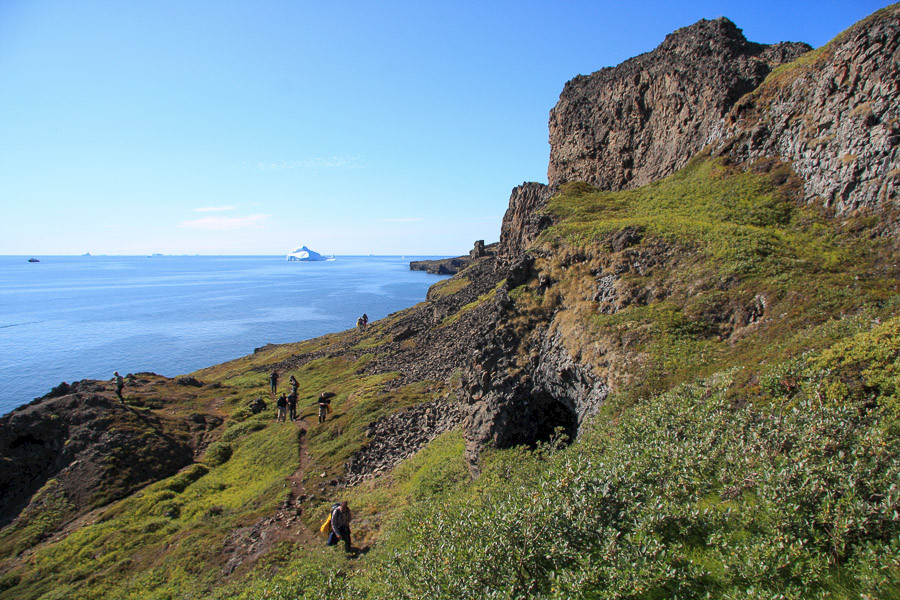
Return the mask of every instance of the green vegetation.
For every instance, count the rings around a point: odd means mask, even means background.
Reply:
[[[470,285],[471,281],[464,277],[457,276],[452,278],[441,281],[432,286],[430,293],[436,297],[444,297],[452,295]]]
[[[643,598],[900,598],[900,442],[900,412],[896,399],[900,361],[900,317],[813,354],[771,367],[759,375],[765,386],[741,386],[743,369],[728,371],[624,408],[613,400],[605,418],[597,418],[577,443],[565,449],[551,444],[531,453],[520,449],[494,453],[476,484],[451,490],[427,488],[428,503],[413,504],[392,522],[391,533],[357,577],[345,577],[346,564],[299,561],[288,572],[248,584],[240,598]],[[780,387],[786,371],[797,374],[787,388]]]
[[[558,223],[542,235],[535,250],[535,277],[509,292],[514,304],[505,322],[523,339],[520,367],[531,361],[532,336],[558,333],[570,354],[608,380],[615,391],[570,446],[557,439],[536,448],[484,451],[479,479],[470,481],[461,431],[444,433],[392,471],[349,488],[333,488],[349,458],[368,443],[368,424],[403,409],[450,393],[452,382],[399,383],[399,373],[374,373],[371,363],[384,334],[377,323],[364,337],[353,331],[275,347],[194,374],[208,385],[201,390],[159,386],[160,414],[190,415],[202,407],[227,417],[224,425],[204,441],[201,462],[88,515],[67,534],[56,534],[67,508],[50,481],[41,492],[42,505],[0,534],[0,599],[103,598],[622,598],[648,600],[667,598],[900,598],[900,292],[893,241],[871,235],[873,218],[835,219],[792,200],[798,185],[787,164],[761,160],[747,172],[703,155],[671,177],[647,187],[618,193],[599,192],[584,184],[569,184],[549,203]],[[309,494],[291,525],[299,534],[276,539],[232,573],[225,563],[260,523],[269,522],[298,484]],[[354,512],[354,543],[365,551],[355,560],[325,546],[317,528],[337,499],[348,499]],[[300,412],[310,427],[276,424],[266,375],[274,366],[299,380]],[[315,424],[315,398],[323,391],[335,392],[328,422]],[[451,327],[464,314],[493,300],[504,282],[441,323]],[[442,281],[431,294],[456,294],[471,283],[463,278]],[[253,415],[246,403],[264,398],[269,409]],[[607,276],[611,293],[599,299],[598,282]]]
[[[505,280],[502,280],[490,291],[480,296],[475,300],[463,306],[454,314],[444,318],[439,327],[447,327],[455,323],[466,313],[494,299],[498,290],[505,284]]]
[[[173,477],[161,481],[124,500],[110,506],[96,518],[54,544],[37,548],[18,573],[19,583],[0,597],[16,599],[70,597],[151,598],[182,597],[188,589],[199,597],[215,582],[221,566],[216,567],[226,537],[233,531],[271,513],[282,497],[285,478],[298,467],[294,428],[288,427],[269,427],[264,431],[253,432],[233,444],[234,451],[230,460],[218,466],[194,464]]]
[[[523,328],[552,314],[569,347],[576,350],[599,372],[608,371],[610,363],[641,364],[639,379],[627,370],[610,373],[622,394],[633,400],[733,366],[786,359],[816,343],[802,334],[846,314],[891,315],[891,301],[900,293],[893,258],[896,249],[888,239],[872,239],[863,218],[835,221],[811,207],[798,205],[792,198],[798,186],[787,164],[764,159],[745,172],[723,162],[700,156],[672,177],[639,189],[615,193],[599,192],[583,184],[569,184],[551,201],[550,210],[560,216],[560,223],[542,234],[543,248],[552,258],[538,260],[538,267],[557,284],[542,293],[537,281],[513,291]],[[600,311],[593,299],[598,274],[616,274],[616,292],[625,309]],[[617,238],[630,231],[636,241],[622,250],[613,250]]]

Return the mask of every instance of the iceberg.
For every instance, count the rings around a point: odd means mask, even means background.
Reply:
[[[288,254],[286,256],[286,261],[323,261],[327,258],[308,248],[304,245]]]

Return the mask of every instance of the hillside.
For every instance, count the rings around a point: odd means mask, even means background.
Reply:
[[[108,382],[65,384],[1,421],[0,599],[108,598],[900,598],[900,269],[896,219],[900,132],[900,5],[893,5],[854,25],[820,50],[792,42],[767,47],[749,42],[729,20],[703,21],[673,33],[654,51],[568,83],[550,117],[550,185],[526,183],[513,189],[498,244],[477,248],[456,264],[460,272],[430,288],[426,301],[368,326],[303,342],[262,347],[253,354],[173,380],[147,373],[131,376],[122,405]],[[302,421],[276,424],[266,376],[273,369],[299,379]],[[338,498],[353,508],[354,556],[326,546],[318,526]],[[335,393],[328,422],[316,424],[313,400],[323,391]]]

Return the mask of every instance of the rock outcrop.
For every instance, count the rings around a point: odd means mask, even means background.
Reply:
[[[484,240],[477,240],[468,256],[464,256],[441,259],[414,261],[410,261],[410,270],[424,271],[432,274],[443,275],[453,275],[464,269],[471,264],[473,260],[483,257],[495,254],[497,250],[497,243],[485,246]]]
[[[726,153],[744,162],[775,155],[791,161],[794,171],[805,180],[804,196],[807,201],[821,202],[839,212],[851,211],[859,208],[880,209],[896,204],[900,180],[898,149],[900,145],[900,5],[893,5],[856,24],[829,43],[776,73],[757,89],[740,100],[730,113],[720,131],[714,132],[713,141],[716,153]]]
[[[551,218],[542,211],[551,195],[551,188],[543,184],[532,182],[526,182],[512,190],[509,200],[509,205],[502,222],[499,246],[499,255],[502,262],[510,264],[521,258],[526,249],[551,222]]]
[[[690,157],[706,145],[711,134],[739,98],[757,87],[776,66],[791,61],[810,49],[807,44],[785,43],[768,46],[747,41],[740,30],[728,19],[721,18],[711,21],[704,20],[670,34],[660,46],[651,52],[632,58],[613,68],[606,68],[587,76],[577,76],[566,84],[557,104],[550,112],[549,133],[551,148],[548,179],[551,186],[570,181],[583,181],[602,189],[617,190],[644,185],[667,175],[684,165]]]
[[[173,474],[193,460],[194,454],[188,424],[165,421],[150,411],[138,411],[102,393],[99,385],[91,382],[77,382],[64,387],[71,393],[54,397],[49,396],[17,409],[0,419],[0,475],[0,524],[13,519],[28,502],[39,498],[38,491],[51,492],[64,499],[67,513],[77,514],[86,509],[124,496],[140,486]]]
[[[461,411],[457,405],[440,398],[410,408],[400,413],[396,413],[369,425],[365,435],[372,440],[346,463],[347,483],[353,485],[391,469],[405,459],[414,454],[437,436],[457,427],[462,419]]]

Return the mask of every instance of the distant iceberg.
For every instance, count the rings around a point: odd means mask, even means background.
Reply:
[[[286,261],[323,261],[327,258],[316,252],[309,249],[305,245],[286,255]]]

